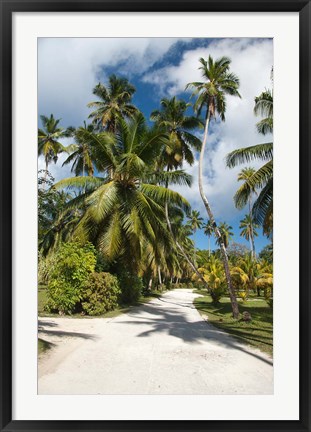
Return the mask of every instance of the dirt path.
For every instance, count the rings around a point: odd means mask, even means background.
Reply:
[[[192,303],[196,295],[190,290],[180,289],[165,293],[163,297],[140,307],[134,308],[128,313],[114,318],[76,319],[68,318],[39,318],[39,337],[54,344],[53,348],[39,358],[38,376],[38,394],[212,394],[273,394],[273,370],[271,358],[259,351],[238,343],[235,339],[217,329],[203,320]]]

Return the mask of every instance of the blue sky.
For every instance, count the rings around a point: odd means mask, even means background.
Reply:
[[[239,236],[239,222],[248,210],[236,211],[232,198],[238,187],[237,174],[244,166],[230,170],[225,166],[224,159],[227,153],[234,149],[268,141],[273,138],[260,136],[256,131],[255,124],[258,119],[253,115],[254,98],[266,88],[271,88],[270,73],[273,63],[273,43],[271,39],[212,39],[140,38],[41,38],[38,42],[38,108],[39,114],[49,115],[53,113],[56,118],[61,118],[61,126],[80,126],[87,119],[90,112],[86,105],[93,100],[92,89],[99,81],[105,83],[111,73],[127,77],[136,88],[136,93],[133,100],[148,120],[151,111],[159,107],[161,98],[176,96],[189,101],[190,93],[184,93],[185,85],[189,82],[201,80],[198,61],[200,57],[207,58],[210,53],[215,59],[225,55],[232,59],[232,70],[240,77],[240,91],[242,99],[228,97],[227,104],[226,123],[214,122],[211,127],[204,167],[204,188],[211,204],[218,222],[225,221],[233,227],[234,233],[233,241],[249,246],[248,242]],[[198,172],[198,154],[193,166],[183,166],[193,177],[193,187],[174,187],[186,197],[194,209],[198,209],[206,221],[206,213],[199,195],[197,178]],[[56,180],[72,175],[69,167],[61,167],[64,157],[60,156],[58,163],[49,167]],[[201,229],[196,235],[196,243],[198,248],[207,250],[208,242]],[[268,242],[259,229],[259,235],[256,239],[256,248],[259,252]],[[257,162],[249,165],[257,168],[261,164]],[[43,160],[39,159],[39,168],[43,168]],[[215,246],[212,239],[211,246]]]

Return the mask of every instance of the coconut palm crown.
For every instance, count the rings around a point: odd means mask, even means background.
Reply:
[[[90,108],[95,108],[89,116],[97,127],[111,132],[115,132],[118,118],[124,118],[132,117],[138,110],[131,102],[133,94],[136,92],[135,88],[126,78],[118,77],[113,74],[109,78],[107,87],[100,82],[93,88],[93,94],[99,98],[99,101],[90,102],[87,106]]]

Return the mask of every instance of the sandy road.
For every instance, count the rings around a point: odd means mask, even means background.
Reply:
[[[273,394],[273,368],[271,358],[259,351],[238,343],[235,339],[217,329],[202,319],[192,303],[196,295],[190,290],[180,289],[165,293],[161,299],[157,299],[143,306],[131,309],[129,313],[113,318],[78,319],[68,318],[39,318],[39,337],[54,344],[52,349],[40,357],[38,369],[38,394],[45,394],[227,394]]]

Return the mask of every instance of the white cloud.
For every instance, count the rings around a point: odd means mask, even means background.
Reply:
[[[87,103],[93,100],[92,89],[99,79],[102,68],[118,66],[118,71],[130,76],[134,73],[143,73],[164,55],[177,40],[176,38],[151,39],[145,38],[40,38],[38,45],[38,63],[39,113],[47,115],[54,113],[57,118],[61,118],[66,122],[65,126],[72,124],[78,126],[88,117],[90,110],[86,107]]]
[[[216,217],[228,220],[232,219],[234,215],[238,216],[238,212],[234,207],[232,198],[238,187],[237,174],[242,168],[241,166],[231,170],[225,167],[224,157],[234,149],[249,146],[269,139],[258,134],[255,127],[256,119],[253,113],[254,97],[258,95],[266,88],[271,87],[270,74],[273,63],[273,40],[239,39],[214,40],[207,48],[198,48],[184,53],[180,62],[177,66],[169,66],[146,75],[143,80],[154,84],[163,94],[170,95],[183,92],[187,83],[195,81],[201,81],[201,73],[198,69],[200,56],[206,59],[210,54],[214,59],[224,56],[232,58],[231,69],[240,79],[240,93],[243,99],[227,96],[227,103],[226,122],[213,124],[207,145],[209,149],[206,153],[204,169],[204,189],[211,203]],[[184,187],[174,188],[181,192],[190,202],[192,206],[200,209],[205,217],[205,211],[198,191],[198,159],[192,167],[184,166],[194,176],[194,183],[191,189]],[[257,162],[249,165],[257,167],[261,164]]]

